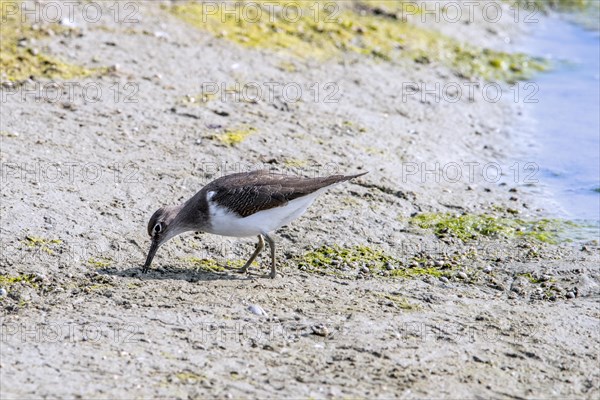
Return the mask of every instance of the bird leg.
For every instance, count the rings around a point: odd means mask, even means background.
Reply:
[[[262,235],[258,235],[259,242],[258,243],[254,252],[244,266],[237,271],[240,273],[247,273],[249,267],[254,261],[259,254],[264,248],[264,241]]]
[[[275,262],[275,241],[267,234],[263,233],[263,235],[269,244],[269,245],[271,252],[271,272],[269,276],[272,280],[275,278],[277,274]]]

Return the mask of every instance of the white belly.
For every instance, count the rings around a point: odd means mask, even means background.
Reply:
[[[224,236],[242,237],[253,236],[274,231],[302,215],[318,196],[322,190],[319,191],[303,197],[292,200],[283,206],[257,212],[247,217],[243,218],[214,203],[209,200],[208,202],[211,224],[208,233],[216,234]]]

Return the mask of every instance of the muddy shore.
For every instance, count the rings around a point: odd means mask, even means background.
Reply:
[[[465,9],[460,22],[400,15],[385,2],[367,2],[356,9],[342,4],[339,19],[356,12],[356,25],[316,29],[311,43],[304,30],[279,39],[304,40],[307,47],[329,50],[330,54],[297,54],[273,43],[243,43],[230,26],[204,29],[188,21],[197,9],[180,9],[182,2],[120,2],[116,9],[101,4],[102,18],[94,22],[76,5],[73,21],[24,21],[15,47],[3,47],[3,56],[21,53],[21,64],[47,57],[30,80],[24,69],[4,70],[0,122],[1,199],[0,318],[0,398],[263,398],[267,397],[462,398],[596,398],[600,397],[599,242],[562,239],[570,222],[554,220],[547,199],[540,199],[517,134],[526,106],[494,97],[492,82],[505,87],[525,73],[524,58],[503,56],[527,29],[502,2],[503,17],[493,22],[478,17],[488,1],[476,7],[471,21]],[[263,167],[306,176],[369,171],[366,176],[335,188],[319,198],[303,217],[277,232],[281,276],[273,280],[261,277],[268,271],[266,252],[248,276],[225,271],[224,265],[236,265],[253,251],[254,239],[228,239],[205,234],[184,234],[161,248],[148,275],[139,271],[149,245],[145,224],[158,206],[181,203],[211,180],[224,174]],[[402,43],[402,36],[419,34],[437,51],[428,54],[414,42]],[[370,32],[378,24],[398,41],[393,47]],[[469,43],[470,49],[443,50],[456,40]],[[487,58],[485,67],[474,65],[465,53]],[[404,30],[407,23],[423,31]]]

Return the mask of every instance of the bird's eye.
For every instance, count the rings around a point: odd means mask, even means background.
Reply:
[[[156,235],[157,234],[161,232],[162,230],[162,224],[160,223],[158,223],[154,226],[153,231]]]

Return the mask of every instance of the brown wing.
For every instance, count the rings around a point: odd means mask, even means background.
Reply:
[[[363,175],[365,173],[351,176],[336,175],[325,177],[307,178],[275,173],[268,170],[260,170],[246,173],[238,173],[219,178],[207,185],[206,191],[214,192],[211,201],[228,208],[242,217],[246,217],[260,211],[282,206],[294,199],[305,196],[325,187]]]

